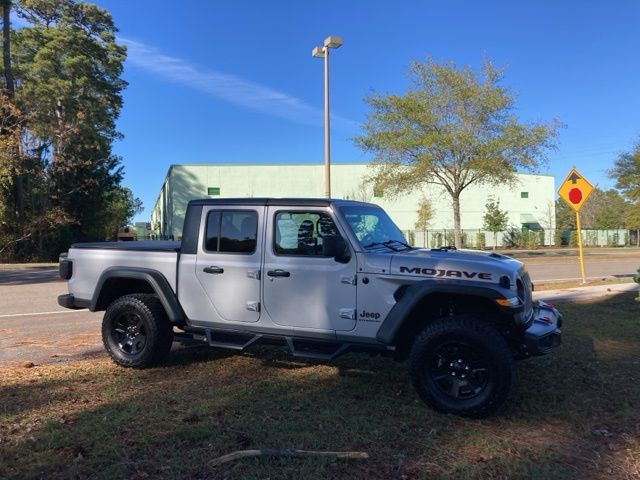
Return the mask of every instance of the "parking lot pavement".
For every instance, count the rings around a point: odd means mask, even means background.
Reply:
[[[45,268],[24,268],[17,270],[0,270],[0,366],[30,362],[37,364],[52,363],[99,354],[103,352],[100,334],[102,312],[93,313],[86,310],[77,311],[64,309],[57,304],[57,296],[67,291],[66,283],[57,279],[57,269]]]

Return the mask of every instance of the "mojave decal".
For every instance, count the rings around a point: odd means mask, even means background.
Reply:
[[[400,273],[406,273],[418,275],[423,275],[433,277],[448,277],[468,279],[492,280],[492,274],[485,272],[472,272],[461,270],[425,268],[400,266]]]

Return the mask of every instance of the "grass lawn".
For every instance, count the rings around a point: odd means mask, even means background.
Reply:
[[[119,368],[104,358],[60,365],[0,369],[0,478],[113,478],[146,479],[360,478],[365,479],[506,478],[602,478],[623,479],[640,478],[640,305],[627,293],[596,302],[559,305],[566,317],[564,344],[556,354],[519,363],[519,386],[504,412],[490,419],[470,420],[434,413],[421,403],[410,385],[405,366],[388,359],[351,354],[327,365],[294,360],[279,350],[264,347],[250,354],[232,356],[206,347],[174,352],[167,366],[138,372]],[[313,458],[249,458],[209,468],[208,460],[244,448],[286,448],[366,451],[371,457],[366,460],[337,460]]]

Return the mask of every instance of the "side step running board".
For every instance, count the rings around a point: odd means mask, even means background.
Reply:
[[[263,335],[257,334],[247,340],[243,343],[228,341],[219,340],[215,340],[213,336],[214,332],[210,329],[206,329],[205,332],[206,340],[209,345],[215,347],[231,349],[240,351],[244,350],[257,341],[262,338]]]
[[[321,360],[331,360],[346,352],[350,347],[349,343],[338,344],[336,349],[332,352],[326,352],[310,350],[297,349],[294,342],[295,340],[291,337],[284,337],[291,353],[294,357]]]
[[[291,354],[295,357],[325,361],[329,361],[349,351],[353,345],[349,343],[337,343],[275,335],[246,333],[235,331],[211,329],[206,328],[198,331],[174,332],[174,339],[184,344],[192,344],[192,342],[204,342],[213,347],[229,349],[242,352],[252,345],[261,341],[272,344],[274,340],[279,345],[286,344]]]

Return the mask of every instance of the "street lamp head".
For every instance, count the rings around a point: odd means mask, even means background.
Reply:
[[[312,56],[314,57],[323,58],[325,55],[324,51],[324,47],[318,46],[317,46],[313,48],[312,52]]]
[[[336,48],[340,47],[343,43],[341,38],[336,36],[328,36],[324,41],[324,46],[328,48]]]

